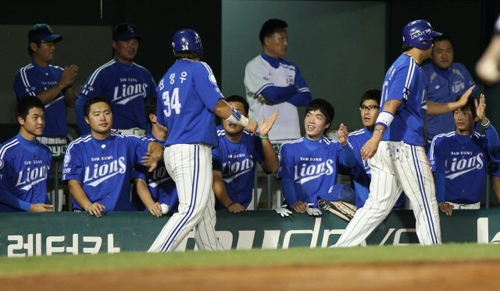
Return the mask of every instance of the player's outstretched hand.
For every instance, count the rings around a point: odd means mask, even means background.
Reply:
[[[163,155],[163,146],[157,142],[150,142],[147,155],[142,158],[142,164],[148,167],[148,171],[151,172],[156,168],[160,160],[162,159]]]
[[[292,205],[291,204],[291,208],[295,211],[299,213],[306,213],[308,206],[305,202],[299,201],[298,201]]]
[[[159,217],[163,216],[162,215],[162,208],[160,203],[159,202],[155,202],[155,203],[149,206],[148,207],[149,212],[154,216]]]
[[[337,133],[338,135],[339,141],[341,142],[342,146],[345,146],[347,144],[348,140],[348,135],[349,133],[347,127],[342,123],[341,123]]]
[[[471,87],[460,97],[460,98],[457,102],[458,108],[461,108],[467,104],[469,97],[472,93],[475,87],[475,85]]]
[[[488,120],[486,117],[486,105],[485,98],[484,94],[481,94],[479,102],[478,101],[476,98],[474,101],[476,109],[476,114],[480,121],[484,124],[486,124]]]
[[[227,207],[229,212],[232,213],[240,213],[246,210],[244,206],[239,203],[233,203]]]
[[[285,205],[280,206],[274,210],[282,217],[287,217],[291,215],[292,213],[293,212],[286,208],[287,207],[286,203]]]
[[[442,202],[444,203],[439,203],[439,207],[441,211],[445,213],[447,216],[451,216],[453,211],[453,206],[450,204],[446,202]]]
[[[48,204],[44,204],[40,203],[38,204],[31,204],[30,211],[28,212],[54,212],[54,210],[53,205]]]
[[[106,207],[97,202],[95,202],[93,203],[84,210],[87,212],[89,212],[89,214],[100,218],[101,216],[102,218],[102,213]]]
[[[374,156],[377,151],[380,140],[373,137],[369,139],[362,148],[361,151],[361,155],[363,160],[366,161]]]
[[[269,118],[266,122],[263,116],[260,124],[259,127],[260,134],[264,136],[268,135],[269,132],[272,128],[279,114],[279,112],[277,109]]]
[[[244,128],[254,134],[257,132],[258,124],[256,120],[252,119],[249,118],[248,121],[249,121],[246,127]]]

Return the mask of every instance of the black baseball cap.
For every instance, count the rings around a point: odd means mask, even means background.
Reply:
[[[137,33],[137,29],[135,25],[131,23],[121,23],[116,25],[113,30],[112,39],[116,41],[118,40],[120,41],[124,41],[135,38],[135,39],[142,40],[142,37]]]
[[[42,40],[50,42],[59,42],[62,40],[62,36],[57,34],[54,34],[52,29],[51,28],[48,24],[41,23],[39,24],[35,24],[30,30],[28,36],[28,42],[30,43],[38,40]]]

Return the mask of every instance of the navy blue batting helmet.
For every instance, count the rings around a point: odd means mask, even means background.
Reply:
[[[433,42],[433,38],[443,34],[435,31],[434,31],[430,23],[424,20],[416,20],[409,23],[404,27],[403,32],[403,43],[410,46],[415,47],[419,49],[426,50],[432,46]]]
[[[173,37],[172,42],[172,47],[174,51],[180,51],[178,52],[187,51],[192,51],[197,53],[201,58],[203,54],[203,48],[201,40],[197,32],[191,29],[183,29],[178,31],[177,31]]]

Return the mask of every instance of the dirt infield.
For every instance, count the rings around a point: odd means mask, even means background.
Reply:
[[[461,261],[441,263],[399,263],[335,265],[295,266],[278,267],[196,268],[140,270],[54,274],[23,277],[0,278],[1,290],[167,290],[324,290],[328,289],[349,290],[436,290],[500,290],[500,280],[496,274],[500,266],[500,261]]]

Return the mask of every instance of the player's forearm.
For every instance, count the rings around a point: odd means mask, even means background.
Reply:
[[[459,107],[457,102],[441,103],[431,102],[433,101],[427,101],[427,109],[428,115],[439,115],[451,112],[460,108],[457,107]]]
[[[270,101],[272,103],[276,104],[288,101],[288,100],[298,93],[298,89],[295,85],[291,85],[287,87],[285,87],[269,86],[262,91],[262,95],[264,96],[266,100]]]
[[[271,173],[275,173],[278,170],[279,166],[279,160],[277,155],[269,139],[266,139],[262,141],[264,152],[264,166],[267,172]]]
[[[148,148],[148,154],[152,156],[159,161],[163,156],[163,152],[164,148],[160,143],[152,141],[152,142],[149,143]]]
[[[288,102],[298,107],[303,107],[308,105],[312,100],[312,96],[311,92],[300,92],[296,94],[293,97],[288,100]]]
[[[74,107],[77,99],[77,96],[75,90],[73,86],[71,86],[66,88],[64,93],[66,106],[71,108]]]
[[[69,180],[68,183],[70,191],[72,195],[81,207],[85,210],[90,206],[92,205],[92,203],[88,198],[88,197],[83,189],[81,185],[81,182],[76,180]]]
[[[31,205],[30,203],[19,199],[12,194],[6,190],[1,189],[3,190],[0,190],[0,204],[3,204],[8,206],[12,208],[22,210],[28,212],[30,211]]]
[[[154,204],[155,202],[152,197],[151,193],[147,184],[145,180],[141,179],[134,179],[134,183],[136,186],[137,192],[139,197],[143,203],[146,207],[151,208]]]
[[[38,94],[37,96],[42,102],[45,105],[51,102],[58,97],[61,92],[64,88],[60,84],[56,84],[56,85],[50,88],[49,89]]]
[[[222,173],[218,171],[213,171],[213,189],[215,194],[218,199],[226,208],[233,204],[233,202],[228,193],[223,180],[222,177]]]
[[[232,114],[232,110],[231,106],[225,101],[226,100],[220,99],[216,105],[214,112],[217,116],[225,120],[229,118]]]

